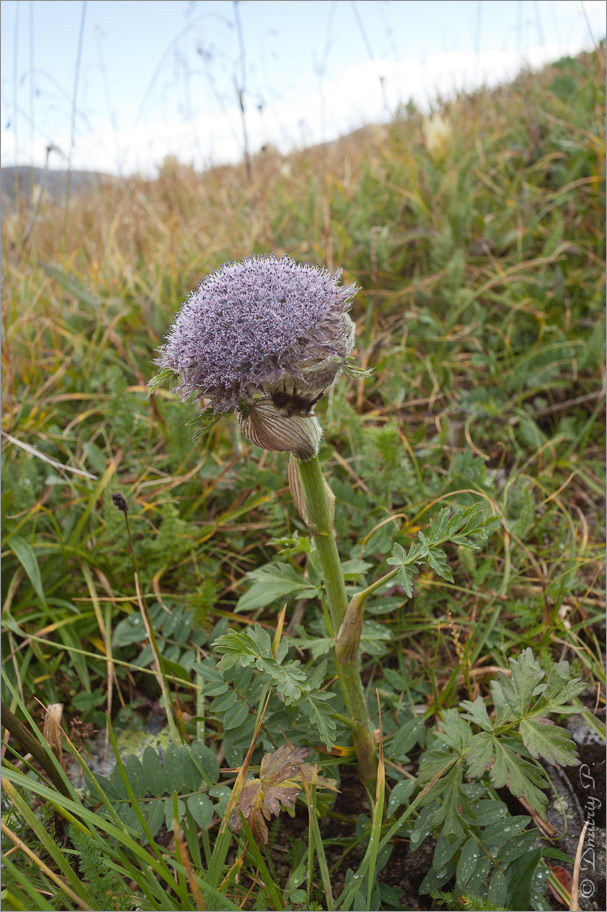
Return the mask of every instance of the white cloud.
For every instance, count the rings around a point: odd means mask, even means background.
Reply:
[[[471,90],[483,84],[493,86],[513,78],[523,65],[538,67],[565,54],[579,52],[580,46],[545,45],[528,48],[524,55],[512,50],[482,52],[476,56],[456,51],[432,55],[424,63],[412,57],[399,62],[380,60],[349,67],[335,80],[325,79],[321,92],[312,90],[268,106],[261,113],[254,109],[247,113],[247,126],[251,150],[255,151],[265,143],[272,143],[285,152],[295,146],[329,140],[366,123],[387,121],[399,103],[411,99],[426,111],[437,97],[448,98],[459,90]],[[113,131],[109,128],[77,137],[72,156],[73,168],[127,174],[136,171],[152,176],[166,155],[175,155],[183,162],[193,162],[199,169],[218,163],[238,161],[243,154],[240,112],[235,107],[227,113],[202,116],[192,121],[154,122]],[[21,143],[19,160],[44,165],[45,144],[28,149]],[[2,163],[12,163],[16,154],[13,133],[2,132]],[[55,137],[54,142],[66,155],[69,148],[69,137]],[[59,161],[56,156],[51,162],[52,167],[65,167],[66,159]],[[604,10],[604,3],[586,3],[586,7],[599,6]]]

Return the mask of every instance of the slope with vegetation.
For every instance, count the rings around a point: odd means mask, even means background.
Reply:
[[[242,167],[217,168],[203,174],[167,161],[157,180],[114,181],[64,205],[46,197],[5,208],[3,230],[2,673],[6,734],[3,899],[7,908],[180,909],[199,908],[548,908],[572,890],[585,909],[601,904],[570,879],[575,849],[558,840],[565,824],[542,826],[551,790],[575,755],[562,724],[572,709],[604,740],[605,57],[602,49],[441,107],[442,122],[427,120],[410,105],[389,124],[284,158],[270,148],[254,158],[250,184]],[[319,409],[341,555],[352,594],[398,565],[401,572],[367,601],[361,657],[371,712],[381,731],[385,785],[370,800],[358,783],[344,714],[336,693],[314,552],[286,488],[286,459],[250,447],[228,419],[196,442],[186,422],[198,413],[166,390],[146,395],[157,350],[179,304],[204,275],[233,258],[272,252],[336,269],[362,287],[354,303],[358,361],[372,376],[340,381]],[[107,751],[124,730],[141,730],[169,704],[170,736],[161,751],[150,744],[111,773],[76,790],[74,768],[91,762],[91,738],[111,720]],[[319,784],[297,753],[269,779],[263,766],[241,829],[230,836],[225,805],[269,696],[249,771],[285,743],[311,749]],[[502,520],[487,538],[467,537],[464,510],[475,505]],[[293,808],[270,823],[263,797],[279,782],[299,796]],[[433,557],[412,577],[405,556],[421,534],[435,543]],[[63,741],[44,719],[50,705],[63,703]],[[567,821],[577,838],[580,820]]]

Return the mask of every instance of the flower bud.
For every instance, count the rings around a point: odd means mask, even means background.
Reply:
[[[283,415],[270,399],[260,399],[236,412],[237,420],[246,438],[252,443],[266,450],[281,452],[291,452],[299,460],[308,460],[317,455],[322,433],[321,427],[314,416],[302,417],[294,415],[290,416]]]
[[[340,664],[357,662],[357,660],[363,624],[363,611],[362,602],[359,596],[355,595],[350,602],[338,633],[336,643],[336,658]]]

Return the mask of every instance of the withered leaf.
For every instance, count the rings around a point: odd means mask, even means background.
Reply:
[[[288,809],[292,808],[302,787],[302,772],[307,782],[314,783],[321,787],[335,788],[335,781],[316,776],[316,766],[301,762],[311,752],[305,748],[293,748],[283,745],[275,752],[264,756],[261,763],[259,777],[247,781],[240,794],[230,820],[230,828],[236,833],[241,827],[240,811],[245,818],[256,841],[268,842],[268,830],[266,822],[270,820],[272,815],[278,816],[283,808]]]

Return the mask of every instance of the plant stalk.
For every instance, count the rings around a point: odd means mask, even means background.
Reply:
[[[311,533],[314,537],[322,571],[327,603],[333,629],[331,633],[336,637],[344,619],[348,605],[343,573],[337,547],[335,532],[319,458],[315,456],[305,461],[296,460],[308,514],[307,520]],[[372,724],[361,679],[358,658],[349,662],[340,661],[336,653],[336,667],[347,712],[353,723],[353,742],[362,776],[366,786],[374,794],[377,767],[375,743]]]

